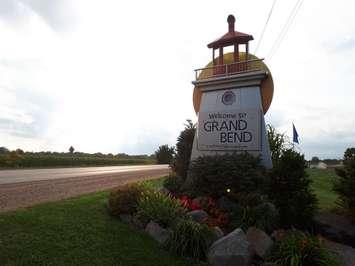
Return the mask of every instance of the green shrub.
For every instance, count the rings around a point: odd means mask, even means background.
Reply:
[[[267,127],[267,133],[270,149],[272,161],[274,165],[278,162],[282,155],[284,151],[288,149],[291,145],[290,141],[284,133],[279,133],[272,125],[268,124]]]
[[[355,217],[355,192],[354,194],[355,188],[355,148],[348,148],[344,154],[344,168],[336,168],[336,173],[340,178],[335,181],[333,188],[335,192],[339,195],[338,205],[346,211],[351,216]]]
[[[171,165],[172,170],[185,181],[189,167],[191,154],[196,128],[196,127],[192,122],[191,120],[187,120],[187,123],[185,124],[185,128],[180,134],[177,140],[176,147],[176,154],[172,164]]]
[[[305,170],[306,164],[304,156],[291,149],[283,151],[283,152],[279,160],[275,163],[270,175],[271,175],[269,186],[269,198],[272,200],[279,211],[280,225],[284,227],[288,227],[293,226],[301,228],[312,226],[312,219],[317,207],[317,199],[310,187],[311,181]]]
[[[278,265],[287,266],[340,266],[340,262],[339,258],[324,247],[320,238],[312,236],[308,236],[302,232],[293,230],[295,231],[289,231],[279,240],[275,243],[272,249],[270,254],[267,258],[267,261],[275,263]]]
[[[191,186],[189,189],[197,196],[204,195],[215,197],[219,197],[223,195],[227,195],[228,191],[232,193],[238,193],[243,191],[248,193],[260,191],[264,189],[265,179],[265,169],[260,163],[260,158],[257,158],[247,153],[242,153],[240,154],[230,154],[198,157],[196,160],[192,161],[190,170]]]
[[[176,219],[180,217],[183,217],[186,212],[186,210],[182,205],[180,201],[169,196],[156,191],[148,190],[143,192],[138,202],[138,214],[151,220],[165,227],[173,224]]]
[[[175,193],[179,191],[183,183],[183,179],[175,173],[171,173],[164,181],[164,187],[168,189],[171,192]]]
[[[277,227],[278,217],[278,212],[274,205],[270,203],[265,201],[257,205],[237,205],[231,213],[230,217],[231,221],[231,228],[241,228],[246,231],[248,228],[253,226],[265,231],[265,232],[270,233]]]
[[[108,201],[108,208],[110,215],[117,216],[121,214],[132,214],[137,211],[138,201],[142,193],[145,189],[141,186],[137,184],[131,184],[127,185],[113,189],[110,193]]]
[[[191,258],[202,260],[206,258],[206,254],[211,243],[213,238],[213,235],[210,229],[205,224],[201,224],[191,220],[180,220],[174,228],[166,244],[167,249],[171,252],[177,255],[182,256],[193,257]]]

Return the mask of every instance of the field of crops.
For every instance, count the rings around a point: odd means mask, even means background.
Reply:
[[[91,166],[108,166],[125,165],[148,164],[155,164],[155,159],[151,157],[147,156],[124,156],[126,157],[112,156],[95,155],[87,154],[46,154],[26,153],[22,155],[12,155],[6,154],[0,155],[0,168],[34,168],[57,167],[68,167]]]

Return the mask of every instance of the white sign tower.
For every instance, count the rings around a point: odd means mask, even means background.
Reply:
[[[204,68],[196,70],[196,80],[192,82],[195,86],[194,93],[194,107],[198,117],[198,123],[192,151],[191,160],[201,156],[245,151],[256,156],[261,156],[262,164],[267,168],[271,168],[272,164],[269,145],[266,132],[264,116],[271,103],[273,95],[273,83],[271,74],[265,64],[259,59],[249,53],[249,41],[254,40],[251,35],[239,32],[234,29],[235,20],[234,16],[228,15],[228,33],[207,46],[212,49],[212,61]],[[232,52],[224,54],[223,49],[232,46]],[[245,51],[240,51],[241,47],[245,47]],[[214,57],[217,50],[219,52],[218,56]]]

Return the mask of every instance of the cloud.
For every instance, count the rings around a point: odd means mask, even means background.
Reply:
[[[22,24],[32,16],[35,15],[40,17],[49,26],[54,30],[59,32],[66,31],[72,29],[76,25],[77,21],[76,10],[75,6],[71,0],[49,0],[51,1],[43,0],[2,0],[0,3],[0,17],[6,21],[16,25]]]

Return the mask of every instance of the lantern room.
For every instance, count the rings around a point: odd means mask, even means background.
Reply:
[[[228,25],[228,32],[218,39],[208,44],[207,47],[212,49],[212,61],[206,68],[195,69],[196,75],[196,80],[239,74],[245,72],[260,70],[260,62],[264,59],[259,59],[254,56],[251,56],[249,52],[249,41],[254,39],[252,35],[240,32],[235,30],[235,18],[233,15],[229,15],[227,19]],[[233,49],[230,49],[231,45]]]
[[[220,38],[208,44],[208,48],[212,48],[212,58],[213,66],[220,66],[224,65],[224,60],[223,56],[224,52],[224,48],[230,46],[234,46],[233,57],[233,64],[230,65],[230,72],[234,72],[238,71],[243,70],[243,68],[247,67],[246,64],[237,64],[240,62],[239,49],[240,45],[245,45],[245,61],[247,61],[249,57],[249,41],[253,40],[253,36],[251,35],[236,31],[235,30],[235,18],[233,15],[229,15],[227,19],[228,25],[228,32]],[[219,74],[222,74],[227,70],[223,67],[218,67],[215,72],[223,72]],[[217,61],[216,59],[216,49],[219,53]]]

